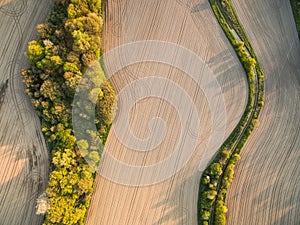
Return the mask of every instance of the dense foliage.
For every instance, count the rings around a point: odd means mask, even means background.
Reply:
[[[207,224],[222,225],[226,225],[226,215],[227,209],[225,204],[227,191],[233,179],[235,164],[240,158],[239,154],[247,139],[256,125],[260,124],[258,120],[261,109],[264,104],[264,77],[260,66],[257,61],[254,51],[232,7],[230,0],[210,0],[211,5],[220,25],[234,48],[245,70],[247,77],[249,90],[248,101],[244,114],[236,127],[221,147],[213,161],[203,173],[200,181],[198,207],[199,224],[203,225]],[[239,37],[242,41],[237,40]],[[234,31],[238,36],[235,36]]]
[[[76,224],[83,224],[93,189],[94,175],[94,169],[83,159],[84,155],[95,164],[101,159],[99,149],[93,148],[93,143],[83,139],[78,141],[78,147],[71,125],[72,120],[71,116],[73,96],[86,68],[100,58],[102,23],[101,0],[56,0],[46,23],[38,25],[37,29],[39,35],[38,39],[29,43],[27,55],[31,63],[30,68],[22,72],[26,86],[26,90],[41,120],[43,132],[46,138],[52,157],[51,171],[46,192],[51,208],[47,211],[44,225],[57,224],[71,225]],[[105,77],[100,64],[96,64],[99,72],[90,79],[102,88],[87,93],[97,98],[96,113],[96,118],[95,122],[99,131],[100,139],[105,142],[111,123],[111,111],[115,98],[114,91],[109,82],[105,81]],[[90,135],[98,135],[87,130]]]
[[[300,38],[300,0],[290,0],[293,12],[293,14],[295,19],[296,27],[298,32],[299,40]]]

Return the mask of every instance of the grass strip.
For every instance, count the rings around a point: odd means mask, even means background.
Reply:
[[[209,224],[220,225],[226,224],[226,215],[227,209],[225,204],[227,191],[233,179],[235,164],[240,158],[239,154],[241,150],[254,128],[259,125],[259,115],[264,103],[264,76],[261,68],[257,61],[257,58],[244,30],[239,21],[231,4],[230,0],[210,0],[211,7],[219,23],[231,44],[234,48],[237,55],[246,73],[247,77],[249,92],[247,106],[241,119],[233,131],[220,148],[211,163],[202,175],[199,188],[198,209],[198,224],[205,225]]]

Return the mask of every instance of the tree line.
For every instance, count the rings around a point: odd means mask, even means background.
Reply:
[[[76,88],[86,69],[98,60],[101,54],[101,36],[103,24],[101,0],[56,0],[46,22],[37,26],[38,38],[30,42],[28,46],[27,55],[30,62],[30,67],[22,72],[23,78],[26,85],[26,92],[29,96],[41,120],[42,130],[48,145],[51,157],[51,168],[46,195],[50,202],[45,216],[44,225],[61,224],[68,225],[83,224],[89,206],[92,193],[95,174],[94,169],[86,162],[85,157],[95,164],[99,163],[102,149],[94,148],[90,140],[76,140],[72,127],[72,103]],[[88,130],[84,132],[93,137],[98,136],[105,143],[111,124],[111,113],[115,98],[115,93],[109,81],[107,81],[99,63],[97,75],[91,79],[100,87],[96,90],[87,90],[87,95],[91,95],[97,98],[95,123],[99,133]],[[88,110],[87,106],[82,106],[83,110]]]
[[[198,225],[205,225],[211,224],[218,225],[226,225],[226,215],[227,209],[226,204],[226,197],[228,189],[232,182],[234,175],[234,170],[236,163],[240,158],[240,152],[245,143],[255,127],[259,125],[259,115],[264,103],[264,76],[261,68],[257,61],[257,58],[251,45],[235,13],[230,0],[210,0],[211,7],[219,23],[231,44],[234,48],[237,55],[247,75],[248,87],[249,92],[247,105],[242,117],[238,124],[220,148],[209,166],[203,173],[200,181],[198,203]],[[232,31],[233,28],[242,41],[237,40],[236,36]]]

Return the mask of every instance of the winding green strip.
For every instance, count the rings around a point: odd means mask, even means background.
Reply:
[[[235,163],[240,159],[239,154],[241,150],[254,128],[259,125],[259,116],[261,109],[264,104],[264,78],[262,70],[260,66],[257,62],[257,58],[251,45],[247,38],[246,34],[237,17],[229,0],[218,1],[214,0],[209,1],[218,21],[230,42],[234,48],[239,59],[243,66],[247,76],[249,92],[248,101],[244,114],[236,127],[218,151],[213,161],[203,173],[201,179],[199,188],[198,209],[198,224],[205,225],[209,224],[222,225],[226,223],[226,215],[227,209],[225,205],[227,191],[233,179]]]
[[[300,0],[290,0],[292,8],[295,21],[297,30],[298,32],[299,40],[300,38]]]

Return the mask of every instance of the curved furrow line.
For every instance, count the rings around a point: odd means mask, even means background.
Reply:
[[[207,7],[192,14],[185,4],[198,4],[197,2],[183,1],[144,1],[128,0],[126,1],[107,1],[104,40],[106,52],[119,45],[139,40],[159,40],[179,44],[193,51],[208,64],[215,73],[223,91],[228,115],[226,135],[230,133],[237,123],[244,109],[247,97],[245,76],[242,68],[236,57],[232,48],[217,23],[211,10]],[[104,224],[133,225],[137,224],[154,225],[171,225],[196,224],[197,218],[197,194],[200,174],[197,170],[199,163],[199,159],[207,142],[207,136],[204,130],[211,131],[210,112],[204,95],[200,89],[193,86],[193,82],[186,78],[183,72],[167,66],[150,63],[142,63],[123,68],[112,79],[112,83],[118,93],[135,79],[139,79],[154,75],[172,80],[182,87],[195,102],[198,110],[202,112],[201,121],[202,143],[198,143],[194,156],[179,173],[162,182],[147,186],[128,186],[116,183],[100,175],[96,177],[95,190],[87,217],[86,224]],[[170,130],[162,146],[155,150],[137,154],[120,143],[114,133],[114,124],[106,143],[106,149],[116,158],[129,164],[146,166],[163,160],[169,156],[178,140],[180,126],[176,122],[176,112],[162,101],[157,102],[150,98],[133,106],[132,111],[132,130],[142,137],[146,136],[147,122],[154,116],[162,116]],[[105,162],[105,154],[103,154],[102,165],[108,170],[115,174],[118,168]],[[170,170],[176,171],[185,148],[177,156]],[[132,174],[126,174],[127,180],[146,179],[138,173],[134,179]],[[163,83],[161,91],[164,95],[170,91],[167,85]],[[209,6],[206,0],[201,0],[200,5]],[[175,54],[169,57],[174,60],[179,56]],[[230,66],[223,63],[224,60],[230,62]],[[141,92],[138,90],[131,95],[137,95]],[[211,18],[212,22],[207,23],[207,17]],[[107,62],[116,65],[121,62]],[[126,103],[119,102],[121,108]],[[229,114],[228,112],[235,112],[235,116]],[[146,104],[146,109],[140,106]],[[149,85],[149,89],[156,88]],[[157,48],[157,52],[162,50]],[[127,60],[121,58],[117,60]]]
[[[298,163],[300,142],[297,134],[300,126],[297,114],[299,106],[299,59],[299,42],[294,24],[289,1],[274,2],[270,1],[261,2],[257,1],[250,5],[245,1],[232,1],[242,22],[264,70],[266,81],[266,102],[261,118],[261,126],[253,133],[242,153],[243,160],[238,164],[236,172],[237,177],[234,181],[228,196],[229,211],[228,216],[229,224],[235,224],[236,218],[243,218],[240,224],[297,224],[300,220],[298,213],[300,208],[296,200],[300,197],[299,188],[299,168]],[[237,196],[233,193],[242,193]]]
[[[24,54],[29,39],[34,32],[36,24],[43,21],[51,5],[46,1],[18,1],[16,0],[1,7],[0,12],[2,23],[0,27],[3,44],[0,54],[3,65],[0,68],[1,80],[8,80],[7,91],[4,97],[4,102],[1,108],[1,118],[0,122],[1,126],[0,137],[0,163],[4,166],[3,170],[0,174],[0,193],[1,197],[0,210],[0,224],[7,225],[14,224],[19,225],[28,224],[33,225],[41,223],[43,218],[35,214],[36,198],[44,189],[47,181],[48,165],[48,155],[44,140],[42,137],[38,119],[24,93],[24,87],[21,81],[21,71],[27,64]]]

